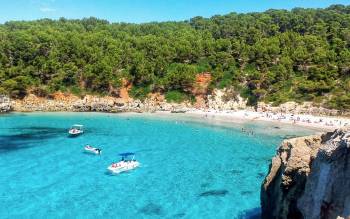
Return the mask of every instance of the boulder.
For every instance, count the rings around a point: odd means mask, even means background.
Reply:
[[[12,105],[11,101],[9,97],[5,95],[0,95],[0,113],[8,112],[12,110]]]

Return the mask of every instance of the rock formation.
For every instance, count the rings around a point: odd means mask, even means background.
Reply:
[[[350,132],[343,130],[336,130],[336,131],[324,134],[285,140],[277,150],[277,154],[272,160],[269,173],[264,180],[261,191],[262,218],[287,218],[296,219],[300,218],[311,219],[331,219],[339,217],[350,218]]]
[[[212,78],[210,73],[209,72],[205,72],[203,73],[197,74],[196,77],[194,85],[191,92],[195,97],[196,101],[194,106],[197,108],[206,108],[207,104],[206,105],[207,100],[208,88]]]
[[[193,109],[216,110],[233,110],[235,111],[245,109],[253,111],[255,108],[247,105],[247,100],[241,97],[239,93],[232,88],[219,89],[215,89],[209,92],[209,84],[212,76],[208,73],[197,74],[195,86],[190,90],[197,100],[193,105],[190,101],[178,104],[166,102],[163,94],[159,93],[150,93],[144,101],[134,99],[129,96],[129,91],[132,86],[129,82],[123,79],[122,87],[115,96],[95,96],[87,95],[83,97],[79,97],[68,93],[57,92],[46,97],[41,97],[31,93],[22,99],[17,99],[11,102],[0,103],[0,111],[9,111],[11,110],[24,112],[29,111],[88,111],[111,112],[143,112],[166,111],[176,111],[181,112]],[[332,110],[314,106],[311,102],[306,102],[302,104],[298,104],[294,102],[288,102],[274,108],[271,104],[259,103],[256,109],[259,112],[300,114],[323,115],[332,116],[339,115],[347,115],[339,110]]]
[[[120,90],[119,91],[119,95],[121,99],[125,102],[128,102],[132,100],[133,99],[129,96],[129,92],[132,87],[132,85],[128,80],[124,79],[122,81],[122,85]]]
[[[246,100],[245,100],[238,94],[232,89],[214,89],[214,90],[211,95],[208,96],[208,107],[209,109],[220,110],[235,110],[244,109],[247,107],[246,104]]]
[[[0,113],[7,112],[11,110],[12,108],[11,102],[9,97],[8,97],[4,95],[0,95]]]
[[[323,107],[313,105],[315,104],[311,102],[295,103],[297,102],[287,102],[282,104],[278,106],[272,106],[272,103],[268,104],[261,102],[259,102],[257,107],[257,111],[262,112],[266,111],[270,112],[279,113],[300,114],[322,115],[331,116],[336,116],[341,114],[346,115],[344,112],[340,112],[339,110],[331,109],[327,109]]]
[[[164,97],[159,94],[155,94],[151,95],[144,101],[128,99],[109,96],[100,97],[96,96],[87,95],[82,98],[70,94],[56,93],[49,98],[36,97],[33,93],[20,100],[13,100],[13,110],[22,112],[43,111],[48,111],[52,112],[63,111],[86,112],[143,112],[166,111],[175,111],[179,110],[186,111],[192,106],[188,103],[184,103],[178,104],[165,102]]]

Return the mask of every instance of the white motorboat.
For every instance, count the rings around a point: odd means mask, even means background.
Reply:
[[[89,153],[92,153],[97,155],[101,155],[102,151],[101,149],[93,147],[89,145],[86,145],[84,148],[85,151]]]
[[[69,135],[72,136],[77,136],[84,133],[83,126],[84,125],[80,125],[76,124],[72,126],[69,131]]]
[[[135,160],[135,154],[133,153],[124,153],[122,154],[118,154],[122,157],[120,161],[116,163],[112,163],[107,169],[112,173],[117,174],[131,170],[132,170],[140,166],[140,164],[139,162]],[[128,159],[129,156],[134,156],[130,159]]]

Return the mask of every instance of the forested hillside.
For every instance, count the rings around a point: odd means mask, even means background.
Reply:
[[[143,97],[150,92],[175,93],[188,96],[196,74],[200,72],[211,72],[213,80],[210,88],[234,87],[242,96],[247,97],[252,105],[259,101],[273,102],[277,104],[291,100],[298,101],[314,101],[330,108],[350,109],[350,6],[335,5],[325,9],[315,9],[271,10],[261,13],[231,14],[209,18],[196,17],[188,21],[138,24],[112,23],[94,18],[78,20],[69,20],[62,18],[58,20],[45,19],[36,21],[8,22],[0,26],[0,93],[6,93],[16,98],[20,98],[31,92],[41,95],[47,95],[58,90],[81,95],[88,93],[103,95],[116,95],[124,77],[134,85],[130,93],[137,97]]]

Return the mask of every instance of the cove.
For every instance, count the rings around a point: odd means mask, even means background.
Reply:
[[[87,113],[14,113],[0,116],[0,204],[0,218],[118,218],[250,218],[259,214],[260,204],[259,195],[261,183],[268,170],[268,165],[277,147],[286,136],[300,136],[314,133],[314,131],[300,128],[290,127],[275,128],[276,124],[262,123],[245,123],[225,125],[197,122],[179,117],[169,119],[146,115]],[[128,173],[117,175],[111,175],[105,170],[109,164],[119,159],[118,154],[123,152],[136,152],[136,157],[141,163],[141,167]],[[85,124],[85,134],[76,138],[68,138],[67,132],[69,127],[76,123]],[[83,153],[83,147],[86,143],[103,148],[102,156],[94,156]],[[253,131],[255,135],[248,135],[240,131],[244,128]]]

